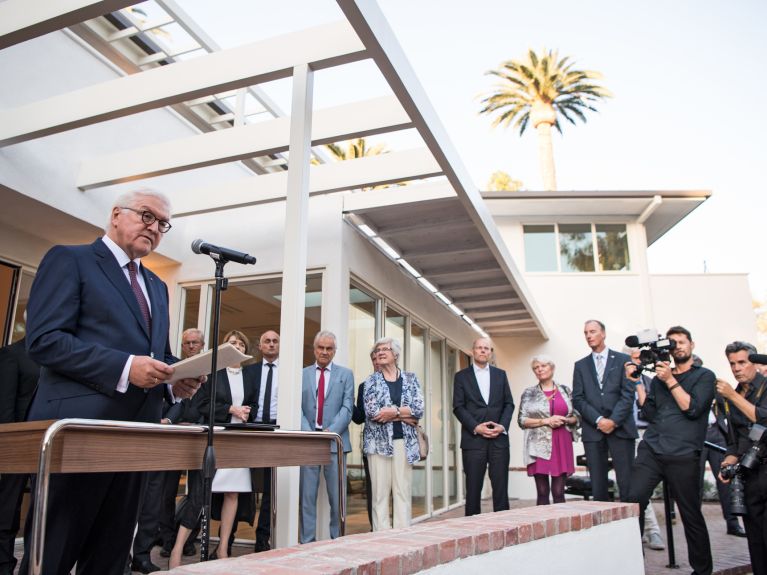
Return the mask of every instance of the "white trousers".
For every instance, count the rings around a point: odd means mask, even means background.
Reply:
[[[412,467],[407,461],[404,440],[393,440],[393,457],[378,455],[368,454],[368,462],[371,476],[372,496],[372,522],[373,532],[391,528],[389,509],[389,498],[391,494],[393,502],[393,528],[407,527],[411,524]]]

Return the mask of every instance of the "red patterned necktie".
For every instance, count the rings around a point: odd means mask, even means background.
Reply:
[[[325,387],[325,369],[320,367],[316,368],[320,370],[320,374],[318,383],[317,400],[317,427],[322,428],[323,418],[324,403]]]
[[[137,271],[135,261],[129,261],[127,267],[129,274],[131,288],[136,298],[148,331],[151,333],[151,318],[148,303],[140,286],[137,279]]]

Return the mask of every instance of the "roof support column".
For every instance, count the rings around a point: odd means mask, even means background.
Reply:
[[[286,429],[300,429],[301,397],[305,304],[306,267],[307,256],[310,156],[312,118],[313,72],[306,63],[294,67],[289,149],[290,159],[287,183],[286,214],[284,236],[284,253],[280,334],[281,338],[280,357],[280,377],[278,403],[278,421],[280,426]],[[283,467],[277,469],[276,533],[272,534],[279,548],[297,544],[299,500],[299,467]]]

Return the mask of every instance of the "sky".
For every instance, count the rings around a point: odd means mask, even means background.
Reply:
[[[559,190],[710,190],[714,195],[648,250],[652,273],[748,273],[754,297],[767,300],[767,267],[763,265],[763,224],[767,205],[763,172],[767,115],[760,111],[760,100],[767,91],[764,57],[767,53],[767,4],[761,0],[650,0],[640,3],[599,0],[530,2],[478,0],[379,0],[379,5],[475,184],[482,190],[495,170],[506,171],[530,190],[542,189],[534,130],[521,135],[511,129],[491,128],[490,118],[478,115],[481,95],[493,89],[495,79],[485,73],[509,59],[522,58],[528,49],[554,49],[573,58],[578,68],[599,71],[614,97],[598,105],[600,111],[576,126],[565,123],[562,137],[555,132],[553,144]],[[224,48],[341,18],[341,12],[331,0],[287,0],[277,3],[258,0],[177,0]],[[376,96],[385,86],[363,62],[344,78],[332,70],[316,74],[315,106]],[[265,88],[289,110],[289,81],[280,81]],[[413,147],[404,142],[388,141],[393,146]]]

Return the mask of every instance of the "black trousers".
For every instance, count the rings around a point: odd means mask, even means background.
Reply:
[[[365,487],[366,499],[367,513],[370,525],[372,530],[372,484],[367,455],[363,453],[363,461],[364,471]]]
[[[730,493],[730,484],[721,482],[718,477],[722,462],[724,458],[724,454],[715,450],[704,447],[701,453],[700,465],[701,487],[702,490],[706,462],[708,462],[715,478],[721,508],[728,530],[736,529],[740,528],[737,516],[733,515],[731,510]]]
[[[163,487],[165,478],[165,472],[157,471],[144,473],[144,485],[138,519],[138,524],[133,543],[133,559],[139,561],[149,561],[151,550],[159,536],[159,525]]]
[[[486,441],[484,446],[479,449],[462,449],[462,457],[465,476],[466,499],[465,510],[465,516],[475,515],[481,513],[481,494],[485,473],[488,469],[492,488],[493,511],[509,510],[508,489],[508,472],[510,457],[510,452],[507,444],[502,447],[497,447],[490,441]]]
[[[50,478],[45,545],[43,557],[43,572],[47,575],[68,575],[77,562],[77,575],[122,575],[129,555],[138,513],[143,473],[52,474]],[[25,526],[25,555],[18,575],[28,575],[31,558],[32,505]]]
[[[637,454],[632,470],[632,480],[629,501],[639,503],[641,512],[639,522],[641,532],[644,525],[644,511],[655,488],[663,479],[670,486],[679,510],[683,524],[688,551],[688,560],[696,575],[712,575],[713,565],[709,536],[701,509],[700,483],[701,479],[699,470],[700,460],[700,453],[684,456],[667,456],[654,453],[643,440],[638,447]]]
[[[0,575],[12,575],[17,561],[14,556],[15,541],[20,525],[20,515],[24,489],[29,478],[27,474],[3,474],[0,478]]]
[[[621,500],[625,500],[630,492],[631,471],[634,458],[636,440],[617,437],[613,434],[602,435],[599,441],[584,442],[584,450],[586,457],[592,489],[592,496],[595,501],[608,501],[608,473],[609,469],[608,452],[611,457],[616,476]]]
[[[256,545],[260,542],[268,543],[271,535],[271,477],[272,468],[263,468],[263,492],[257,524],[256,531]]]
[[[767,465],[763,464],[756,470],[746,472],[744,477],[747,514],[743,519],[746,532],[753,575],[767,575]]]

